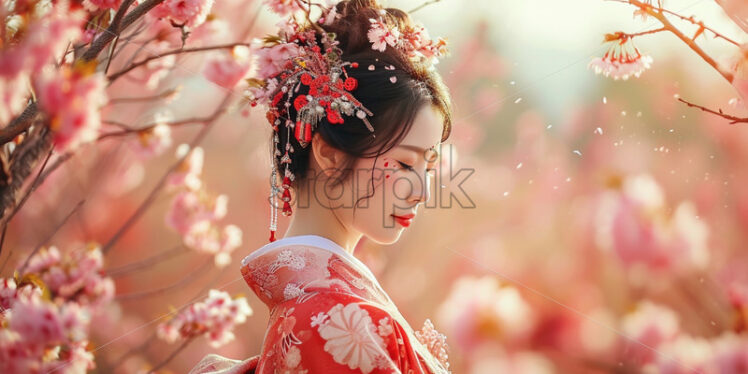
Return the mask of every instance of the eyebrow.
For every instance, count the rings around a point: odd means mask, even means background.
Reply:
[[[436,154],[436,158],[434,160],[438,159],[440,155],[438,151],[437,151],[435,147],[427,148],[423,148],[418,146],[412,145],[399,145],[396,147],[400,147],[414,151],[424,155],[429,151],[433,152]]]

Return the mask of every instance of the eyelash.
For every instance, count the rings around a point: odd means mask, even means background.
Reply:
[[[404,163],[400,161],[397,161],[402,167],[410,171],[415,171],[415,169],[410,165]]]

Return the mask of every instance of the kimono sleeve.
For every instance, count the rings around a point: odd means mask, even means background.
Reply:
[[[408,352],[402,335],[403,331],[385,310],[367,302],[318,295],[302,304],[291,304],[279,316],[276,323],[270,326],[266,336],[267,350],[264,354],[266,361],[261,363],[257,373],[270,373],[276,371],[306,373],[355,373],[374,374],[407,373],[410,368],[414,373],[425,372],[417,370],[420,365],[414,352]]]

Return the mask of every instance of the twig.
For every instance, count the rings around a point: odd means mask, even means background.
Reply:
[[[744,123],[748,123],[748,118],[742,117],[738,117],[726,114],[722,112],[722,109],[719,109],[716,111],[694,103],[689,102],[679,97],[678,96],[677,100],[691,107],[697,108],[703,111],[720,116],[731,121],[730,124]]]
[[[66,216],[53,230],[48,236],[41,241],[27,257],[23,264],[19,270],[19,273],[22,274],[28,265],[30,260],[43,246],[49,242],[59,230],[72,216],[83,204],[86,200],[82,200],[76,204],[76,205]]]
[[[721,38],[726,41],[739,47],[741,44],[732,39],[718,32],[712,28],[707,26],[701,21],[696,21],[693,16],[687,17],[681,15],[673,11],[667,9],[661,8],[656,8],[664,13],[672,15],[682,20],[687,21],[714,34],[716,38]]]
[[[7,228],[10,222],[15,215],[25,203],[31,193],[35,190],[38,185],[42,173],[53,152],[53,149],[50,149],[37,174],[37,175],[20,201],[13,209],[6,219],[3,220],[2,229],[2,239],[0,239],[0,255],[2,252],[2,246]]]
[[[191,338],[188,338],[173,352],[163,361],[157,365],[148,372],[148,374],[152,374],[153,373],[167,364],[183,350],[195,339]]]
[[[115,244],[145,212],[150,205],[155,199],[157,195],[164,186],[170,174],[179,167],[191,152],[187,152],[174,163],[167,170],[143,202],[130,217],[110,239],[102,248],[102,251],[105,255]],[[190,145],[190,150],[194,149],[203,139],[212,127],[216,120],[224,110],[225,106],[233,94],[230,90],[224,97],[216,110],[208,119],[199,133],[193,140]]]
[[[80,58],[84,61],[89,61],[95,59],[105,46],[109,44],[120,32],[128,27],[153,8],[165,0],[147,0],[141,3],[133,10],[125,16],[124,15],[127,9],[135,0],[126,0],[119,8],[109,27],[102,32],[91,44],[88,50],[86,50]]]
[[[129,274],[136,271],[143,269],[167,259],[169,259],[177,255],[188,252],[186,247],[180,244],[180,245],[152,256],[145,259],[115,268],[105,270],[106,274],[111,277],[117,277]]]
[[[147,96],[135,97],[131,97],[113,98],[108,101],[107,105],[119,104],[146,101],[157,100],[169,97],[177,93],[181,90],[181,85],[170,89],[165,90],[162,92],[155,95]]]
[[[685,35],[669,21],[662,11],[662,8],[656,8],[637,0],[628,0],[630,4],[635,5],[658,20],[669,31],[678,37],[696,53],[722,75],[727,81],[731,83],[733,79],[732,73],[723,70],[716,61],[699,47],[694,40]]]
[[[103,121],[105,122],[123,128],[123,130],[110,132],[102,134],[97,138],[97,141],[112,137],[117,137],[149,130],[160,124],[166,125],[172,127],[176,127],[189,124],[202,123],[208,122],[212,119],[213,115],[207,117],[190,118],[171,122],[162,122],[150,124],[139,128],[131,128],[124,124],[112,121]],[[222,110],[225,111],[226,107]]]
[[[188,275],[173,284],[157,289],[140,292],[135,292],[133,293],[116,295],[114,300],[120,301],[138,299],[158,295],[170,290],[183,286],[188,283],[197,279],[196,275],[201,273],[210,268],[214,261],[212,257],[197,269],[189,272]]]
[[[426,6],[440,2],[442,0],[428,0],[422,4],[410,10],[408,13],[413,13],[421,9],[426,7]]]
[[[109,84],[110,85],[117,79],[138,67],[146,64],[151,61],[167,56],[177,54],[183,54],[187,53],[208,51],[212,50],[232,48],[236,46],[249,46],[249,43],[241,42],[228,44],[190,48],[178,48],[145,58],[137,62],[133,63],[119,71],[108,76]]]
[[[623,33],[626,37],[631,38],[635,37],[640,36],[657,33],[659,32],[668,31],[665,27],[662,27],[662,28],[645,31],[636,33],[628,34],[630,33]]]

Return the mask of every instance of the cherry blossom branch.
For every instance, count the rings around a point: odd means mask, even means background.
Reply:
[[[8,179],[0,190],[0,216],[5,217],[9,209],[16,205],[16,195],[36,165],[38,160],[52,148],[51,131],[45,124],[40,123],[25,137],[24,141],[12,152],[8,177]]]
[[[124,276],[143,269],[160,262],[188,252],[187,248],[181,244],[170,249],[157,254],[142,260],[128,264],[115,268],[105,270],[107,275],[114,278]]]
[[[741,44],[723,34],[718,32],[712,28],[704,24],[703,21],[696,21],[694,16],[686,17],[675,12],[667,9],[662,8],[658,8],[661,12],[672,15],[680,19],[691,23],[694,25],[698,26],[701,31],[697,31],[697,35],[705,30],[713,33],[715,38],[720,38],[734,45],[739,47]]]
[[[422,4],[408,11],[408,13],[413,13],[432,4],[434,4],[439,2],[442,0],[430,0],[426,1]]]
[[[147,0],[141,3],[132,11],[125,16],[123,16],[126,11],[135,0],[127,0],[122,3],[109,27],[102,32],[91,44],[90,48],[80,57],[84,61],[89,61],[95,59],[99,54],[120,32],[128,27],[153,8],[165,0]]]
[[[742,117],[738,117],[730,115],[724,113],[721,108],[716,111],[694,103],[689,102],[679,97],[678,96],[677,100],[687,105],[687,106],[697,108],[701,110],[721,117],[731,121],[730,124],[744,123],[748,123],[748,118]]]
[[[37,245],[26,258],[23,264],[18,271],[22,275],[28,264],[30,260],[40,249],[50,241],[59,230],[78,210],[83,204],[86,200],[80,200],[76,205],[65,217],[62,221],[58,223],[50,234]]]
[[[195,276],[202,273],[210,268],[214,261],[212,257],[196,269],[189,272],[190,275],[183,278],[171,285],[156,289],[141,292],[137,292],[126,294],[120,294],[115,296],[115,300],[120,301],[138,299],[158,295],[163,293],[185,285],[192,281],[196,280],[199,277]]]
[[[188,338],[173,352],[163,361],[150,370],[149,370],[148,374],[151,374],[155,372],[161,368],[166,365],[174,358],[191,343],[194,339],[195,338]]]
[[[138,67],[146,64],[151,61],[171,55],[214,50],[223,49],[229,49],[238,46],[248,46],[251,44],[244,42],[234,43],[202,47],[188,48],[178,48],[145,58],[135,63],[133,63],[119,71],[108,76],[109,83],[110,85],[117,79]]]
[[[110,121],[102,121],[102,122],[118,126],[124,130],[110,132],[100,135],[97,139],[97,141],[112,137],[117,137],[124,136],[149,130],[161,124],[171,127],[176,127],[189,124],[204,123],[210,121],[214,115],[208,117],[196,118],[191,118],[169,122],[162,122],[150,124],[139,128],[130,128],[126,125],[118,122]],[[223,108],[222,111],[224,111],[228,108]]]
[[[697,45],[693,39],[688,37],[670,22],[663,12],[663,8],[656,8],[637,0],[627,0],[629,3],[638,7],[643,11],[655,18],[669,31],[675,35],[680,39],[704,60],[723,76],[727,81],[731,83],[733,79],[732,73],[723,70],[714,59],[705,52]]]
[[[163,99],[168,99],[177,94],[181,91],[183,85],[180,85],[157,94],[149,96],[134,97],[130,97],[114,98],[109,100],[107,105],[130,103]]]
[[[165,185],[169,175],[181,165],[190,152],[188,152],[183,155],[174,163],[167,170],[146,198],[136,210],[109,240],[102,248],[102,253],[106,254],[116,243],[132,226],[145,212],[150,205],[155,199],[157,195]],[[204,138],[213,126],[212,126],[224,111],[226,105],[232,96],[232,92],[228,91],[212,115],[207,118],[202,129],[190,144],[190,149],[194,149]]]
[[[669,31],[664,27],[660,28],[636,33],[621,33],[624,35],[629,38],[657,33],[665,31]]]

